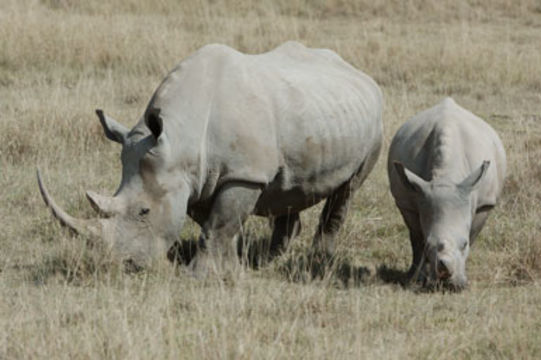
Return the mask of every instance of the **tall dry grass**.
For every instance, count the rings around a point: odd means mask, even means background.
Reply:
[[[254,1],[148,1],[0,0],[0,310],[0,358],[334,358],[538,358],[541,353],[541,312],[540,304],[541,251],[540,224],[541,206],[541,50],[541,3],[537,1],[393,1],[302,0]],[[408,117],[449,95],[488,121],[501,135],[508,154],[509,172],[503,196],[473,249],[467,266],[472,288],[461,294],[416,294],[393,283],[409,265],[410,253],[407,232],[389,194],[384,162],[386,151],[356,197],[339,240],[338,266],[312,281],[306,259],[319,208],[302,214],[303,234],[283,257],[257,270],[245,269],[238,278],[227,282],[198,282],[167,261],[141,273],[127,273],[98,248],[87,247],[84,238],[71,238],[54,223],[38,195],[34,170],[38,164],[44,171],[52,193],[67,210],[80,217],[93,215],[82,194],[89,188],[112,194],[120,178],[119,148],[105,140],[93,110],[99,107],[127,125],[134,124],[161,78],[180,60],[204,44],[218,41],[250,53],[264,52],[291,38],[310,46],[331,48],[378,81],[385,94],[385,150],[394,132]],[[267,240],[271,233],[263,219],[251,219],[246,234],[247,240]],[[188,224],[182,235],[189,240],[199,234],[195,224]]]

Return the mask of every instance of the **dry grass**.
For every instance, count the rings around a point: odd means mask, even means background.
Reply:
[[[197,1],[150,1],[0,0],[0,201],[0,358],[490,358],[541,358],[541,224],[541,162],[541,3],[537,0],[389,1],[309,0],[247,1],[221,0]],[[154,88],[172,65],[205,43],[220,42],[248,52],[263,52],[288,39],[296,39],[310,46],[331,48],[379,81],[386,96],[385,123],[386,146],[401,122],[447,95],[486,119],[501,135],[508,153],[509,172],[504,195],[474,247],[467,266],[472,288],[461,294],[416,294],[393,283],[409,265],[410,253],[406,230],[389,194],[384,164],[385,152],[356,198],[340,240],[338,265],[319,280],[310,280],[305,262],[318,208],[302,214],[304,232],[285,256],[256,271],[247,269],[237,279],[225,282],[196,282],[167,261],[141,273],[127,274],[98,249],[88,248],[83,238],[72,239],[55,224],[39,198],[34,170],[40,164],[58,201],[77,216],[92,216],[82,191],[89,188],[111,194],[119,179],[118,147],[105,141],[93,110],[99,106],[129,126],[140,116]],[[248,240],[268,239],[270,233],[264,220],[252,219],[248,226]],[[185,238],[197,237],[197,229],[190,223],[184,231]]]

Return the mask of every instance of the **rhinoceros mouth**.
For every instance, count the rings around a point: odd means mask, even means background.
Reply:
[[[437,279],[435,280],[431,279],[427,279],[423,287],[428,291],[433,292],[437,291],[446,292],[457,293],[467,288],[467,282],[458,281],[456,278],[449,278],[445,279]]]
[[[429,255],[424,254],[419,264],[409,276],[408,282],[408,286],[421,286],[424,291],[432,292],[436,291],[451,292],[459,292],[467,288],[467,280],[463,279],[455,274],[450,274],[448,271],[444,272],[438,272],[429,259]]]
[[[101,226],[97,219],[79,219],[71,216],[60,207],[56,203],[50,195],[46,187],[45,186],[41,176],[39,167],[37,170],[37,179],[40,192],[45,203],[55,218],[59,221],[61,225],[68,228],[75,233],[85,235],[91,235],[97,237],[101,236]]]

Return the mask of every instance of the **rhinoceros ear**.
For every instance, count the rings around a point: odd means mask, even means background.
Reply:
[[[101,109],[97,109],[96,113],[104,130],[106,137],[111,140],[123,144],[126,138],[129,131],[127,128],[113,119],[105,115]]]
[[[150,130],[156,140],[157,140],[162,133],[163,129],[163,123],[162,119],[160,115],[160,109],[150,109],[147,114],[145,119],[145,123],[146,125]]]
[[[490,164],[490,161],[483,161],[482,165],[465,178],[458,186],[461,188],[466,189],[470,191],[474,190],[479,184],[481,180],[485,175]]]
[[[393,163],[396,171],[403,185],[407,188],[413,191],[421,193],[423,192],[423,188],[427,186],[427,182],[409,170],[405,168],[403,164],[395,160]]]

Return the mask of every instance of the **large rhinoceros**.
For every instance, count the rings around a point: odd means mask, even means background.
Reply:
[[[105,197],[87,191],[88,199],[101,218],[84,220],[71,217],[54,203],[37,174],[43,198],[61,223],[78,232],[88,232],[101,238],[122,258],[144,266],[151,259],[164,254],[178,238],[187,214],[202,227],[197,255],[192,262],[196,271],[237,261],[234,240],[249,214],[274,217],[271,252],[277,255],[300,230],[299,212],[327,198],[313,243],[318,249],[332,251],[333,238],[344,219],[351,196],[372,169],[378,157],[382,141],[382,94],[376,83],[369,77],[347,63],[337,53],[324,49],[311,49],[294,42],[288,42],[269,52],[257,55],[246,55],[224,45],[207,45],[184,60],[169,73],[155,92],[139,122],[130,130],[96,110],[107,138],[122,144],[122,181],[113,197]]]
[[[467,285],[465,263],[469,253],[470,246],[483,227],[489,212],[495,205],[503,186],[506,169],[506,155],[502,144],[496,132],[483,120],[456,104],[453,99],[447,98],[435,106],[418,114],[403,124],[392,140],[388,158],[388,172],[392,194],[409,230],[413,256],[413,261],[408,274],[411,280],[422,280],[429,286],[440,284],[458,291]]]

